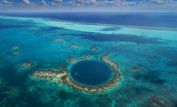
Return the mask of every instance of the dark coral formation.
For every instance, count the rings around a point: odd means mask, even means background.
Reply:
[[[15,87],[8,87],[10,88],[1,89],[0,92],[4,93],[9,94],[17,93],[17,88]]]
[[[21,67],[24,69],[29,69],[35,66],[35,65],[37,65],[32,62],[26,62],[22,64],[21,63]]]
[[[92,46],[91,45],[90,50],[97,51],[98,51],[98,48],[96,46]]]
[[[150,98],[149,97],[148,102],[155,107],[169,107],[166,101],[163,99],[159,97],[155,96],[154,96]]]
[[[67,70],[60,71],[46,70],[37,71],[32,74],[33,77],[44,79],[51,81],[57,82],[60,83],[73,87],[75,89],[81,90],[84,91],[93,93],[97,93],[105,91],[110,89],[116,86],[118,82],[120,79],[120,75],[118,69],[118,65],[114,62],[109,59],[109,55],[111,54],[107,54],[100,57],[101,62],[102,61],[109,65],[111,67],[115,74],[112,79],[108,82],[100,86],[89,86],[80,84],[72,80],[69,75]],[[78,61],[77,59],[76,61]]]
[[[132,71],[137,72],[139,72],[141,68],[138,66],[133,66],[131,67]]]
[[[1,86],[4,82],[4,79],[0,78],[0,84]]]

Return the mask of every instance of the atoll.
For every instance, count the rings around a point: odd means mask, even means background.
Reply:
[[[111,54],[107,54],[105,55],[104,55],[100,57],[100,61],[102,61],[109,65],[112,69],[112,70],[114,73],[114,75],[111,80],[104,84],[97,86],[91,86],[80,84],[73,80],[71,78],[68,73],[69,73],[68,70],[57,71],[51,70],[42,70],[36,71],[32,73],[32,77],[43,79],[59,83],[61,83],[79,90],[93,93],[97,93],[105,91],[111,89],[117,85],[119,80],[120,80],[120,75],[118,70],[118,66],[117,63],[114,62],[109,59],[109,55]],[[79,60],[73,60],[76,61],[81,61]]]

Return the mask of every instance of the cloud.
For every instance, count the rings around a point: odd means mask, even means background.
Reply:
[[[39,0],[41,1],[33,2],[33,6],[40,6],[38,5],[43,6],[47,6],[47,4],[45,0]]]
[[[52,2],[63,2],[63,0],[52,0]]]
[[[28,0],[22,0],[22,3],[26,4],[30,4],[31,2]]]
[[[22,2],[26,4],[30,4],[30,1],[28,0],[22,0]]]
[[[43,5],[47,5],[47,3],[43,0],[41,0],[41,4]]]
[[[0,3],[7,4],[12,4],[12,2],[8,0],[2,0]]]
[[[31,6],[31,10],[33,8],[45,8],[43,7],[50,8],[79,8],[77,7],[86,8],[119,8],[116,10],[119,10],[123,8],[134,9],[140,10],[147,9],[161,9],[161,8],[170,10],[174,10],[174,7],[176,10],[177,5],[177,1],[175,0],[21,0],[21,3],[15,2],[17,3],[11,3],[12,0],[0,0],[0,6],[2,6],[2,1],[4,5],[5,4],[10,4],[15,6],[18,8],[30,8]]]
[[[10,3],[9,2],[8,0],[3,0],[2,2],[6,4]]]
[[[64,2],[62,1],[64,0],[52,0],[50,4],[53,5],[57,6],[58,5]]]

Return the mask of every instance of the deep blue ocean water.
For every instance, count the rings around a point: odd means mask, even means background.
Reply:
[[[174,14],[139,14],[123,14],[104,13],[97,14],[93,13],[78,13],[66,14],[68,13],[57,14],[52,13],[50,14],[14,14],[9,16],[27,16],[25,17],[14,17],[0,16],[0,107],[161,107],[177,107],[177,30],[177,16]],[[121,81],[117,88],[108,92],[100,94],[87,94],[64,85],[39,79],[34,78],[31,76],[32,72],[39,70],[53,69],[58,70],[68,69],[69,64],[68,59],[73,58],[81,58],[85,56],[90,56],[97,60],[103,55],[108,53],[112,53],[109,59],[119,64],[120,68]],[[25,63],[32,63],[33,66],[29,67],[24,66]],[[134,27],[120,26],[116,26],[111,24],[122,25],[130,25]],[[91,50],[91,47],[97,47],[98,51]],[[111,25],[102,25],[106,23]]]
[[[97,86],[103,84],[104,84],[110,80],[114,74],[114,73],[110,68],[109,66],[104,63],[99,61],[90,60],[88,61],[82,61],[76,64],[72,67],[70,72],[71,76],[75,81],[85,85],[93,86]]]

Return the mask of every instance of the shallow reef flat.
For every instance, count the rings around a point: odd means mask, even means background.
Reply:
[[[83,57],[71,58],[70,58],[66,61],[70,63],[75,63],[81,61],[87,60],[91,60],[92,58],[92,56],[85,56]]]
[[[97,86],[92,86],[81,84],[80,84],[72,79],[71,78],[69,75],[70,75],[68,70],[57,71],[49,70],[42,70],[36,71],[32,73],[32,76],[36,78],[50,80],[48,81],[53,81],[67,85],[79,90],[93,93],[99,93],[104,91],[109,90],[117,86],[120,81],[120,77],[119,68],[118,64],[109,59],[109,55],[111,54],[106,54],[100,57],[101,62],[102,61],[109,65],[114,73],[114,76],[107,82],[101,85]],[[82,58],[78,60],[76,60],[76,62],[77,64],[77,61],[84,60],[88,60],[87,57],[86,58]]]

